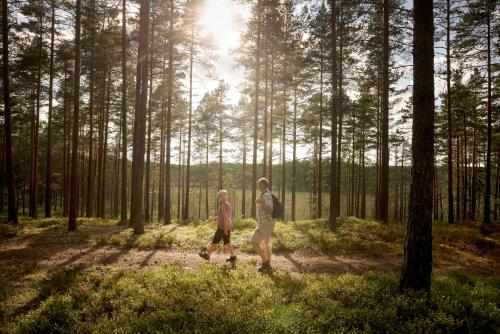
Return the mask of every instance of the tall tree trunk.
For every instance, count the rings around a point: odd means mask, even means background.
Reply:
[[[131,185],[133,190],[131,193],[131,208],[130,223],[133,228],[136,235],[144,233],[143,214],[143,196],[144,190],[143,186],[144,170],[145,139],[146,115],[146,108],[148,89],[148,77],[149,29],[150,0],[141,0],[140,4],[139,21],[139,43],[137,65],[137,79],[139,91],[136,95],[138,97],[135,108],[133,147],[132,176],[132,181]]]
[[[295,83],[294,89],[294,93],[293,126],[293,137],[292,144],[293,148],[292,167],[292,193],[291,216],[291,220],[294,221],[296,220],[296,169],[297,169],[296,165],[297,155],[296,157],[297,145],[297,87],[298,83]]]
[[[264,143],[263,144],[263,171],[262,173],[263,177],[267,177],[267,146],[268,140],[267,136],[268,124],[268,98],[269,64],[268,58],[269,48],[269,42],[267,32],[267,28],[266,30],[265,40],[264,47],[265,53],[264,84],[264,113],[263,126],[264,130],[263,139]]]
[[[459,136],[456,136],[456,175],[456,189],[457,187],[456,194],[456,219],[460,221],[460,204],[461,200],[460,181],[460,144],[460,140]]]
[[[464,166],[463,171],[464,174],[463,179],[463,193],[462,214],[462,220],[467,220],[467,211],[468,203],[467,205],[468,191],[468,169],[467,146],[468,142],[467,135],[467,126],[465,113],[464,112],[463,119],[463,124],[464,138],[463,136],[464,143],[463,152],[464,156],[463,165]]]
[[[39,130],[39,123],[41,103],[41,84],[42,76],[41,69],[43,37],[43,17],[40,15],[39,30],[39,39],[37,67],[37,77],[36,100],[36,110],[33,116],[31,135],[32,146],[31,155],[31,171],[30,194],[30,199],[29,216],[34,219],[37,218],[37,209],[38,167],[38,152]]]
[[[104,119],[104,139],[102,151],[102,159],[100,189],[101,189],[98,218],[105,218],[105,208],[106,200],[105,196],[106,184],[106,172],[107,156],[108,138],[109,118],[110,102],[111,80],[111,68],[109,68],[108,73],[108,84],[106,101],[106,105]]]
[[[380,220],[384,222],[388,222],[388,208],[389,204],[388,200],[389,192],[389,0],[384,0],[383,18],[383,66],[382,113],[381,136],[382,153],[380,196]]]
[[[410,196],[410,208],[405,241],[405,252],[400,283],[401,290],[412,289],[430,291],[432,266],[432,182],[434,171],[434,73],[433,28],[433,0],[414,0],[414,62],[413,99],[414,103],[413,116],[412,159],[413,163],[412,170],[412,180]]]
[[[329,222],[330,228],[334,228],[337,222],[338,210],[336,197],[337,165],[337,128],[338,116],[337,111],[338,107],[337,80],[337,39],[336,16],[336,0],[331,0],[331,55],[332,63],[331,68],[332,80],[331,123],[332,130],[331,133],[331,152],[330,175],[330,203]]]
[[[242,210],[241,215],[242,213],[243,218],[246,218],[246,184],[247,184],[246,180],[247,158],[247,125],[246,110],[244,105],[243,110],[244,114],[243,115],[243,135],[242,140],[243,138],[242,145],[243,162],[242,165],[242,203],[241,201]]]
[[[194,28],[191,29],[190,50],[189,91],[189,104],[188,127],[188,133],[186,170],[186,188],[185,193],[184,206],[182,215],[182,219],[186,221],[189,219],[190,192],[191,165],[191,151],[192,129],[192,110],[193,74],[193,68],[194,46]]]
[[[155,20],[155,16],[153,15],[151,27],[150,39],[151,43],[149,55],[150,59],[149,70],[149,87],[148,110],[148,116],[147,114],[148,121],[147,138],[146,161],[145,193],[144,200],[145,204],[144,215],[144,219],[147,223],[151,222],[150,205],[150,196],[151,170],[151,142],[152,122],[153,90],[153,79],[154,57],[154,42]]]
[[[268,155],[269,157],[268,170],[268,178],[270,190],[272,190],[273,164],[273,144],[274,122],[273,112],[274,102],[274,51],[271,55],[271,71],[270,104],[270,108],[269,115],[270,119],[269,132],[269,151]]]
[[[447,0],[446,6],[447,10],[446,23],[446,64],[447,68],[446,73],[447,97],[447,166],[448,180],[447,184],[448,194],[448,223],[453,225],[455,221],[454,216],[453,191],[453,154],[452,135],[453,131],[452,114],[451,80],[451,53],[450,55],[451,41],[450,35],[451,25],[450,19],[451,13],[451,6],[450,4],[451,0]]]
[[[223,168],[222,155],[222,151],[223,133],[222,135],[223,129],[223,121],[222,116],[223,112],[219,111],[218,119],[219,131],[218,129],[219,134],[218,138],[219,146],[219,155],[218,176],[218,190],[224,189],[223,188]]]
[[[167,103],[167,120],[166,143],[165,166],[164,178],[165,180],[165,189],[164,220],[165,224],[171,224],[171,190],[170,186],[171,172],[170,156],[171,152],[171,132],[172,114],[173,94],[174,72],[173,68],[174,46],[173,25],[174,15],[174,4],[173,0],[170,0],[169,36],[168,59],[168,80]]]
[[[159,168],[158,197],[158,221],[162,220],[164,216],[165,203],[164,199],[165,191],[165,180],[164,182],[165,175],[165,144],[166,108],[166,104],[164,90],[165,85],[166,81],[166,57],[163,60],[162,86],[161,103],[160,126],[160,145]]]
[[[253,149],[252,172],[252,197],[251,212],[252,218],[256,218],[256,189],[257,167],[257,152],[258,130],[259,99],[260,72],[260,68],[261,26],[261,1],[257,0],[257,30],[256,53],[256,67],[255,82],[254,111],[254,118],[253,141]]]
[[[205,165],[205,216],[207,220],[209,217],[209,209],[208,192],[208,188],[209,168],[209,162],[208,158],[209,154],[209,134],[207,131],[206,136],[206,140]]]
[[[319,140],[317,168],[317,218],[320,219],[322,218],[322,205],[323,201],[322,196],[322,191],[323,177],[322,179],[323,171],[323,128],[324,124],[323,116],[324,118],[323,99],[323,86],[324,64],[323,43],[324,42],[320,41],[320,104],[319,127]]]
[[[87,218],[92,216],[92,205],[94,190],[93,179],[94,181],[94,175],[92,167],[93,163],[93,134],[94,104],[94,95],[95,73],[95,1],[92,1],[92,15],[91,19],[92,23],[91,42],[91,60],[90,67],[89,90],[89,151],[88,162],[87,179],[86,214]]]
[[[366,179],[365,158],[365,129],[363,125],[362,132],[362,136],[361,134],[362,139],[361,148],[361,176],[360,174],[361,180],[361,207],[360,218],[362,219],[366,219]]]
[[[47,122],[47,137],[46,160],[46,172],[45,195],[45,217],[47,218],[51,216],[51,203],[52,193],[51,189],[52,163],[52,125],[53,93],[54,62],[54,46],[55,24],[55,0],[51,0],[51,39],[50,44],[49,77],[49,100]]]
[[[12,140],[11,108],[10,93],[9,53],[9,44],[8,35],[9,31],[8,14],[8,7],[7,0],[2,0],[2,37],[3,72],[2,70],[3,78],[4,108],[4,123],[5,145],[5,151],[6,173],[8,196],[8,223],[16,225],[18,224],[18,217],[13,167]]]
[[[122,0],[122,24],[121,41],[122,47],[121,52],[122,80],[121,123],[122,140],[121,173],[121,201],[120,220],[122,224],[127,221],[128,205],[127,187],[128,183],[127,176],[128,176],[127,169],[128,160],[127,155],[127,90],[127,57],[126,53],[127,48],[126,15],[126,8],[127,4],[126,0]]]
[[[492,111],[491,100],[492,98],[491,83],[491,18],[492,14],[490,10],[488,10],[487,17],[487,144],[486,159],[485,192],[485,196],[483,218],[483,225],[486,225],[490,223],[491,191],[491,162],[492,140]]]
[[[376,173],[375,180],[376,178],[375,193],[375,219],[380,221],[380,180],[381,160],[380,143],[381,145],[380,136],[380,113],[381,115],[380,108],[380,79],[380,75],[377,79],[377,95],[376,128]]]
[[[339,23],[340,27],[339,32],[339,52],[338,59],[339,63],[338,68],[339,85],[338,92],[338,123],[337,166],[336,197],[336,206],[338,211],[336,215],[340,215],[341,191],[341,180],[342,154],[343,116],[343,45],[344,25],[342,13],[343,13],[344,2],[341,0],[339,8]],[[364,177],[364,166],[363,168],[363,179]],[[363,182],[363,191],[365,190]]]
[[[65,74],[63,84],[63,148],[64,152],[63,161],[63,197],[63,217],[68,217],[69,201],[69,169],[70,165],[69,161],[70,155],[70,145],[68,139],[69,134],[71,126],[70,123],[70,117],[68,117],[67,104],[68,101],[67,86],[68,77],[65,71]]]
[[[103,183],[102,185],[103,173],[104,139],[105,118],[106,108],[106,76],[108,64],[106,63],[104,67],[102,79],[103,79],[102,86],[102,97],[99,114],[98,135],[97,163],[97,180],[96,199],[95,204],[96,208],[95,213],[97,217],[101,216],[102,193]],[[92,187],[92,193],[94,190]]]
[[[288,63],[287,56],[287,49],[284,52],[284,71],[283,94],[283,103],[282,122],[281,124],[282,128],[281,141],[282,139],[281,154],[282,155],[281,162],[281,181],[280,179],[281,187],[281,201],[283,210],[281,219],[284,221],[286,216],[285,211],[286,213],[286,130],[287,110],[288,108],[287,103],[288,99],[287,92],[288,87],[287,68]],[[289,28],[285,27],[285,41],[288,41],[288,29]]]
[[[494,217],[494,221],[498,223],[498,219],[500,208],[500,199],[499,201],[500,195],[500,157],[499,152],[497,152],[496,159],[496,171],[495,192],[495,200]]]
[[[3,132],[0,140],[1,140],[2,145],[0,148],[0,213],[4,213],[4,185],[3,180],[4,182],[4,177],[5,155],[5,135]]]
[[[70,181],[70,197],[68,223],[68,231],[75,231],[77,227],[76,222],[78,203],[78,195],[79,191],[78,182],[78,178],[79,128],[80,106],[80,74],[81,52],[80,48],[81,40],[80,42],[81,32],[81,0],[76,0],[75,27],[75,52],[74,87],[74,104],[72,138],[72,151]]]
[[[182,177],[183,167],[182,169],[183,164],[182,139],[182,125],[180,125],[179,130],[179,134],[178,155],[178,179],[177,206],[176,217],[178,221],[181,217],[180,214],[181,206],[182,208],[181,201]]]

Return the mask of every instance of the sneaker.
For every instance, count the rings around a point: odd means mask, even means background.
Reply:
[[[206,252],[199,252],[198,255],[202,258],[208,261],[210,259],[210,255]]]
[[[238,258],[234,255],[235,256],[230,256],[227,260],[226,258],[226,262],[229,262],[234,263],[237,259]]]
[[[266,273],[272,270],[272,268],[269,262],[264,262],[266,263],[262,263],[261,267],[257,270],[262,273]]]

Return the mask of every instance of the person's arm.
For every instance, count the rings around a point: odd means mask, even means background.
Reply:
[[[228,215],[227,217],[226,206],[224,205],[221,206],[221,211],[224,223],[224,234],[227,235],[229,230]]]

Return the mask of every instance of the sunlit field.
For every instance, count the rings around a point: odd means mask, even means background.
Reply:
[[[434,223],[434,279],[430,302],[420,294],[398,295],[398,277],[403,250],[404,226],[397,224],[388,225],[354,218],[342,218],[337,229],[329,230],[326,220],[303,220],[295,222],[278,222],[272,243],[275,271],[270,277],[256,272],[257,258],[248,242],[256,223],[253,219],[236,219],[232,239],[239,259],[234,267],[225,263],[221,248],[209,265],[197,256],[197,252],[208,245],[215,225],[205,221],[165,225],[155,223],[147,225],[144,235],[135,237],[130,229],[113,220],[78,219],[78,232],[67,232],[65,218],[33,220],[24,217],[18,230],[2,225],[0,244],[1,283],[0,296],[1,329],[5,333],[90,332],[108,333],[117,331],[149,333],[157,331],[190,333],[211,324],[204,332],[215,333],[222,331],[283,333],[324,332],[333,327],[343,331],[408,332],[460,332],[470,330],[483,333],[494,332],[499,326],[499,271],[500,247],[498,232],[488,237],[482,236],[477,226]]]

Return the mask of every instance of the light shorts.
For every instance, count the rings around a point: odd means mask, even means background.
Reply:
[[[260,222],[255,230],[251,239],[251,243],[255,244],[259,244],[263,241],[266,240],[270,240],[274,232],[275,225],[275,221],[273,220],[269,220],[271,221]]]

